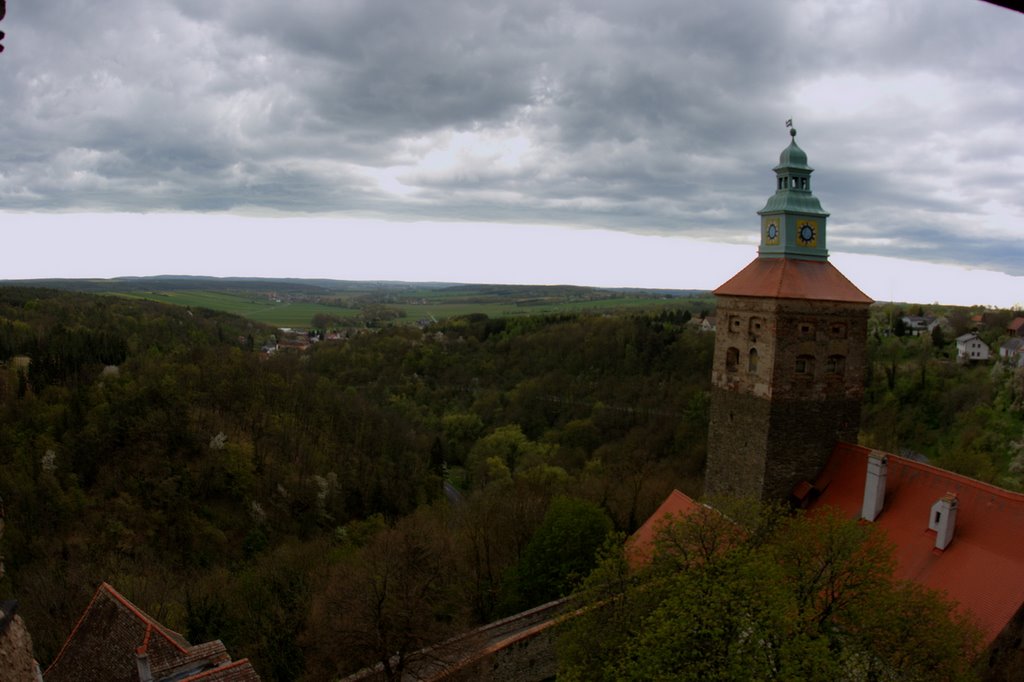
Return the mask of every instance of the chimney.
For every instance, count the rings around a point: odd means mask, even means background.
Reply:
[[[880,513],[883,507],[886,487],[887,465],[887,457],[883,454],[874,451],[869,454],[867,464],[867,470],[861,516],[865,520],[874,521]]]
[[[958,503],[957,496],[953,492],[948,492],[932,505],[929,521],[929,529],[936,531],[935,549],[944,550],[951,542],[954,535]]]
[[[136,654],[138,673],[140,682],[153,682],[154,680],[148,655],[148,653],[142,652],[137,652]]]

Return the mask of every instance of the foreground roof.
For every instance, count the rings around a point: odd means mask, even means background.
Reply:
[[[675,518],[687,515],[701,508],[702,505],[678,490],[673,490],[657,509],[634,533],[630,538],[627,548],[627,556],[631,566],[636,567],[649,563],[653,557],[655,537],[662,526]]]
[[[743,296],[770,298],[801,299],[870,304],[873,300],[862,292],[828,261],[815,261],[784,258],[757,258],[712,293],[716,295]]]
[[[883,508],[874,523],[883,529],[894,544],[898,577],[941,591],[974,614],[984,633],[986,644],[991,644],[1024,603],[1024,496],[926,464],[887,454],[887,472]],[[814,485],[818,496],[811,504],[811,508],[833,507],[854,518],[860,518],[870,449],[841,443],[836,448]],[[936,532],[928,529],[932,504],[947,493],[955,493],[958,504],[953,541],[943,551],[935,548]]]
[[[223,644],[218,640],[194,646],[179,634],[163,626],[124,597],[108,584],[103,582],[99,587],[52,664],[44,673],[45,682],[73,681],[78,682],[139,682],[145,667],[154,682],[169,680],[184,682],[195,680],[243,682],[258,681],[259,677],[246,658],[233,663]]]

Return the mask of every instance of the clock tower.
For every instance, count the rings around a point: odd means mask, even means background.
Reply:
[[[828,261],[826,221],[829,215],[811,191],[807,154],[795,143],[796,129],[790,129],[791,141],[774,169],[777,189],[760,211],[760,245],[757,258],[714,292],[717,300],[717,325],[712,377],[711,413],[705,485],[706,495],[730,495],[767,500],[787,500],[798,483],[814,480],[838,441],[857,442],[865,366],[868,309],[872,301]]]

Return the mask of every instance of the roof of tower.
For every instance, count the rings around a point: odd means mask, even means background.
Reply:
[[[715,295],[814,300],[870,304],[874,301],[861,291],[830,263],[826,261],[812,261],[783,258],[768,259],[759,257],[714,291]]]
[[[808,165],[807,160],[807,154],[795,143],[796,129],[791,127],[790,132],[792,139],[790,144],[780,155],[779,165],[773,170],[790,169],[813,171]]]

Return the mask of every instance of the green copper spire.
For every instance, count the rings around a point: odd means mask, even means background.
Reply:
[[[759,252],[760,258],[793,258],[807,260],[827,260],[828,254],[826,247],[826,220],[829,214],[823,210],[818,199],[810,191],[810,176],[814,169],[807,164],[807,154],[795,143],[796,129],[790,127],[791,143],[780,155],[779,164],[774,168],[777,178],[777,190],[758,213],[761,217],[761,241]]]

